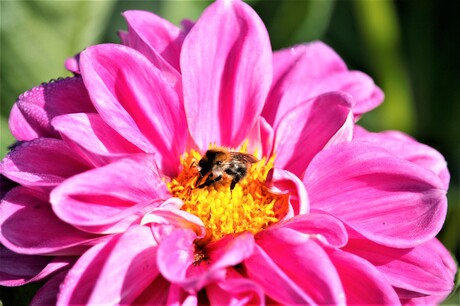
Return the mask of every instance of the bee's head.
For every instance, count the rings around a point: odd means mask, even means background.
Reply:
[[[198,170],[201,171],[201,169],[206,168],[206,167],[209,163],[209,162],[204,156],[198,163]]]
[[[203,155],[203,156],[198,163],[198,167],[197,167],[199,172],[202,177],[212,170],[212,164],[215,157],[215,154],[210,153],[210,151],[207,151],[205,155]]]

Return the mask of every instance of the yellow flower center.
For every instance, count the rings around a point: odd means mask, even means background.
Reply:
[[[268,171],[273,167],[274,158],[267,159],[263,158],[249,167],[247,175],[230,190],[231,178],[227,177],[208,186],[197,188],[196,183],[200,176],[197,164],[202,157],[198,151],[191,150],[182,156],[182,170],[180,174],[169,182],[168,186],[173,196],[181,199],[184,203],[181,209],[197,216],[203,221],[206,229],[205,242],[218,240],[228,234],[235,234],[247,231],[256,233],[279,221],[287,213],[287,196],[270,192],[265,183]],[[204,177],[198,185],[202,185]],[[241,151],[245,151],[245,147]]]

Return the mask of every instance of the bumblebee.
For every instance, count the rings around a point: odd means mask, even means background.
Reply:
[[[257,158],[250,154],[230,151],[224,148],[215,148],[207,151],[200,160],[197,167],[200,175],[196,183],[198,188],[204,188],[220,181],[224,178],[228,178],[231,179],[230,190],[234,189],[236,184],[240,181],[247,175],[250,165],[259,161]],[[204,182],[200,184],[200,182],[205,178]]]

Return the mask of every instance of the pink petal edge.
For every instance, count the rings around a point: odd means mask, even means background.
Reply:
[[[323,151],[313,159],[307,170],[303,181],[309,194],[311,208],[325,211],[342,220],[362,235],[375,242],[394,247],[409,247],[418,245],[434,237],[441,228],[445,218],[447,207],[445,192],[438,177],[431,172],[403,159],[393,156],[386,151],[374,145],[364,142],[353,141],[349,143],[336,145]]]
[[[208,7],[187,35],[184,41],[181,54],[181,69],[183,78],[184,102],[190,133],[200,149],[205,151],[211,143],[235,148],[244,141],[261,111],[268,92],[272,74],[271,67],[271,48],[268,34],[263,23],[254,11],[246,4],[241,1],[217,1]]]

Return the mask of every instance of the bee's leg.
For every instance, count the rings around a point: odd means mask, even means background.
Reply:
[[[240,181],[242,177],[238,175],[235,175],[232,180],[230,185],[230,189],[231,191],[235,188],[236,184]]]
[[[195,185],[199,185],[200,181],[202,180],[203,176],[200,175],[195,183]]]
[[[199,184],[205,175],[203,175],[200,171],[199,173],[200,175],[197,180],[195,184],[195,185],[199,185]],[[206,179],[207,182],[210,178],[211,180],[213,176],[213,173],[210,173]],[[200,188],[204,188],[199,186],[198,186]]]
[[[220,181],[222,179],[222,175],[217,176],[215,179],[212,179],[212,174],[210,174],[204,183],[196,187],[200,188],[204,188],[205,186],[209,186],[216,182]]]

